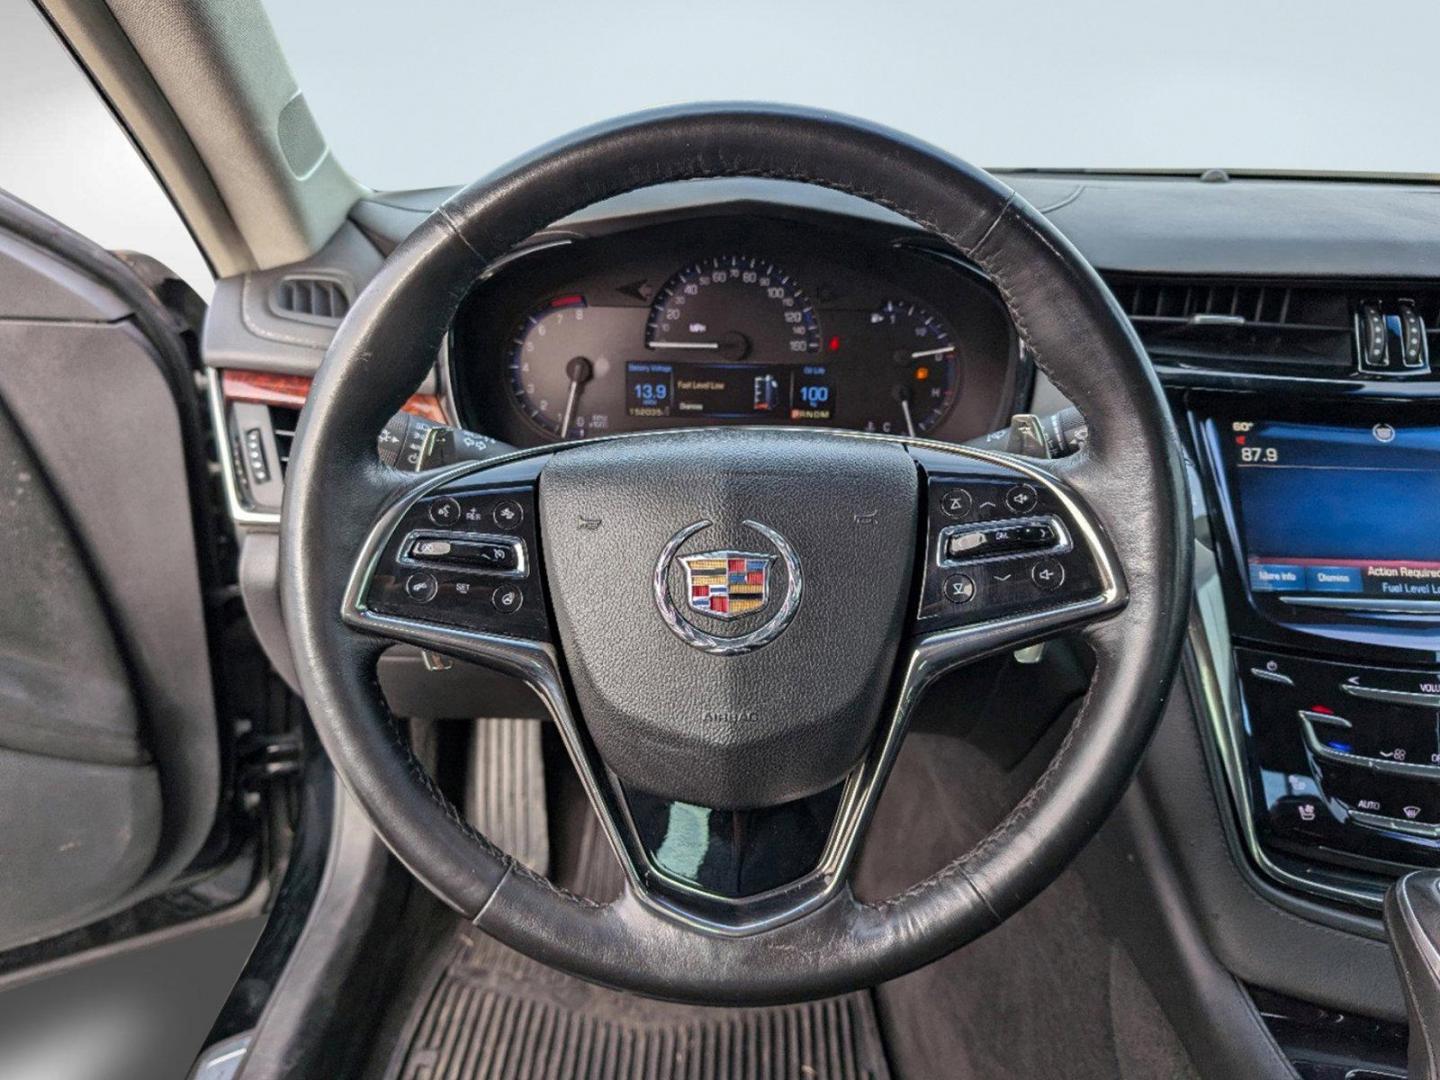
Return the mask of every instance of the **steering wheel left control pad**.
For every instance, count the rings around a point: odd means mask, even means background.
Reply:
[[[545,459],[532,459],[461,477],[426,493],[409,504],[391,526],[389,537],[370,571],[364,606],[378,614],[440,624],[474,632],[540,641],[550,639],[551,623],[540,573],[534,481]]]

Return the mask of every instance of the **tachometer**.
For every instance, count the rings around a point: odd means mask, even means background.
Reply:
[[[675,274],[655,296],[646,330],[646,347],[676,360],[693,359],[754,360],[770,364],[820,353],[821,337],[818,321],[808,298],[787,274],[768,262],[749,256],[725,255],[696,263]]]
[[[881,347],[889,351],[875,358],[876,367],[884,372],[885,391],[870,398],[873,404],[863,424],[865,430],[914,435],[930,431],[944,418],[954,401],[959,380],[956,339],[941,317],[909,300],[887,300],[869,315],[870,329],[883,335]]]
[[[525,317],[513,338],[509,364],[510,386],[520,412],[548,433],[563,438],[583,438],[599,419],[582,408],[585,387],[599,370],[609,369],[608,359],[590,356],[596,343],[596,333],[586,325],[587,307],[583,295],[564,295],[551,300]]]

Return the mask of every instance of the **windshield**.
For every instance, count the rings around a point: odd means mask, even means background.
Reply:
[[[967,2],[960,0],[830,0],[820,3],[731,0],[707,4],[494,4],[463,0],[313,0],[269,3],[270,15],[297,78],[339,161],[361,182],[382,190],[465,183],[531,148],[585,124],[656,105],[703,100],[765,100],[824,107],[887,123],[987,167],[1189,171],[1210,168],[1280,172],[1434,173],[1437,151],[1431,140],[1437,95],[1429,85],[1440,26],[1440,3],[1214,0],[1182,5],[1142,0]]]

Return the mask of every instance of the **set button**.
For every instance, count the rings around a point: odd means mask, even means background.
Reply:
[[[1324,798],[1313,794],[1283,796],[1273,803],[1270,809],[1271,820],[1276,828],[1284,832],[1323,833],[1327,826],[1333,825],[1334,819]]]
[[[1025,524],[999,525],[991,527],[970,527],[947,535],[944,554],[947,559],[959,561],[1051,550],[1060,545],[1061,537],[1055,526],[1044,521]]]
[[[1407,824],[1414,828],[1432,827],[1440,823],[1440,800],[1432,784],[1424,781],[1404,780],[1339,766],[1333,766],[1326,769],[1324,784],[1326,791],[1336,797],[1351,811],[1373,819],[1384,819]],[[1372,820],[1366,824],[1380,824]]]

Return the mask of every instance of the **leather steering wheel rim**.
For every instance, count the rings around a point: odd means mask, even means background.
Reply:
[[[512,948],[587,979],[662,997],[713,1003],[773,1003],[842,992],[902,975],[983,934],[1022,907],[1065,868],[1117,803],[1141,758],[1173,680],[1188,612],[1191,539],[1181,451],[1163,395],[1134,332],[1096,273],[1043,216],[988,173],[893,131],[833,114],[782,107],[711,105],[655,111],[590,128],[547,146],[447,199],[389,258],[343,322],[314,382],[288,471],[282,526],[282,596],[296,667],[316,729],[340,776],[396,856],[444,902]],[[375,436],[434,364],[456,309],[487,265],[559,218],[610,197],[660,182],[719,177],[762,177],[803,182],[846,192],[900,213],[943,239],[991,277],[1032,359],[1090,420],[1090,445],[1051,470],[1089,500],[1127,574],[1129,595],[1124,609],[1082,631],[1096,658],[1092,685],[1050,766],[1011,814],[981,843],[908,891],[877,904],[861,904],[846,888],[802,918],[744,936],[698,933],[627,894],[607,906],[572,896],[515,863],[471,828],[416,761],[379,691],[374,664],[387,642],[354,631],[339,617],[356,555],[399,479],[375,457]]]

